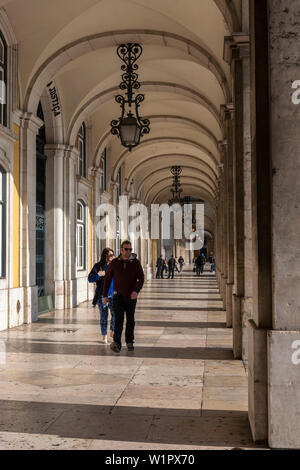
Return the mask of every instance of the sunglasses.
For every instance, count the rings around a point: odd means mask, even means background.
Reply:
[[[109,258],[114,257],[114,254],[109,254],[108,256]]]
[[[132,251],[132,248],[122,248],[126,251]]]

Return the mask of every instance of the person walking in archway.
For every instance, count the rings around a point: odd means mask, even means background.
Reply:
[[[204,267],[206,263],[206,258],[204,252],[202,252],[201,254],[202,260],[201,273],[202,275],[204,271]]]
[[[104,279],[110,263],[114,257],[114,251],[109,248],[105,248],[102,253],[100,261],[96,263],[89,274],[88,279],[89,282],[96,282],[96,287],[95,294],[93,300],[93,304],[94,306],[98,305],[100,316],[100,325],[102,336],[102,340],[104,344],[108,344],[107,333],[108,322],[108,318],[109,310],[111,315],[110,328],[110,334],[112,337],[114,333],[115,317],[113,303],[113,279],[111,282],[107,296],[108,300],[106,304],[103,303],[103,297],[102,295],[103,291]]]
[[[215,260],[214,256],[212,256],[211,261],[211,272],[214,273],[216,271]]]
[[[116,293],[113,298],[113,302],[115,313],[115,319],[114,340],[110,347],[115,353],[120,353],[122,346],[121,338],[122,334],[125,314],[126,312],[126,325],[125,338],[128,351],[134,351],[134,332],[135,322],[134,317],[137,300],[138,295],[142,288],[144,283],[144,274],[143,269],[138,259],[131,259],[132,247],[130,241],[123,241],[121,248],[121,255],[112,261],[108,269],[104,280],[103,293],[103,302],[105,305],[108,301],[108,294],[112,279],[114,280],[114,290]]]
[[[164,260],[163,274],[164,276],[164,272],[167,276],[168,274],[168,261],[166,257]]]
[[[165,264],[164,261],[162,254],[157,260],[156,266],[157,270],[156,275],[156,279],[163,279],[163,272]]]
[[[168,262],[168,272],[169,270],[168,279],[172,278],[173,280],[174,278],[174,273],[175,269],[176,261],[174,257],[174,255],[172,255]]]
[[[199,254],[195,261],[196,271],[196,275],[199,276],[200,276],[200,275],[203,271],[203,265],[204,261],[202,256]]]
[[[184,264],[184,259],[181,255],[178,260],[178,261],[180,268],[180,273],[182,272]]]

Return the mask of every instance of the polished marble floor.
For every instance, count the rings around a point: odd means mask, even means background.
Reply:
[[[139,299],[136,314],[136,336],[135,351],[130,353],[124,348],[120,355],[113,354],[108,345],[101,344],[98,310],[91,307],[90,303],[81,304],[78,308],[41,315],[37,323],[23,326],[0,333],[0,449],[174,449],[209,449],[256,448],[252,441],[247,415],[247,378],[242,361],[233,360],[231,330],[226,328],[225,317],[215,278],[207,271],[199,278],[188,268],[181,274],[177,274],[174,280],[155,280],[147,282]]]

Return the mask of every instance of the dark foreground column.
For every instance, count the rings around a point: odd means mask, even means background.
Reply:
[[[295,0],[275,1],[268,1],[269,9],[269,32],[270,42],[269,46],[271,101],[272,197],[272,252],[273,274],[273,306],[272,331],[268,331],[269,425],[269,443],[272,448],[300,448],[300,103],[293,94],[296,90],[292,88],[292,83],[300,79],[299,57],[300,45],[299,23],[300,19],[299,1]]]
[[[253,222],[252,226],[253,260],[253,306],[252,319],[249,325],[249,366],[248,370],[249,390],[249,418],[253,437],[256,442],[267,440],[268,430],[268,381],[267,358],[267,331],[272,328],[272,283],[271,260],[271,170],[270,137],[269,90],[268,41],[268,29],[267,2],[260,0],[252,0],[250,4],[250,31],[251,53],[251,128],[252,150],[252,210]]]

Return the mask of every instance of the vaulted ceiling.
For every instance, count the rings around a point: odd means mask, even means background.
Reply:
[[[5,10],[14,31],[19,47],[19,73],[21,105],[24,110],[35,112],[46,85],[53,80],[58,91],[62,109],[62,118],[56,126],[61,128],[59,134],[52,133],[51,139],[73,146],[80,125],[84,119],[91,130],[91,144],[89,154],[89,166],[97,166],[104,147],[109,145],[112,168],[112,179],[116,179],[118,169],[122,164],[127,190],[132,180],[135,194],[146,202],[165,202],[170,196],[171,175],[170,170],[171,165],[181,165],[183,169],[182,178],[183,194],[202,198],[213,205],[219,173],[220,156],[218,142],[224,138],[219,106],[231,100],[231,84],[230,69],[223,59],[224,37],[240,29],[241,13],[241,0],[26,0],[0,0],[0,7]],[[139,81],[146,98],[140,109],[142,117],[149,117],[151,121],[151,133],[143,137],[141,145],[130,153],[121,146],[119,140],[110,134],[110,121],[120,116],[120,109],[114,100],[120,81],[121,63],[116,54],[117,45],[126,42],[139,42],[143,47],[143,54],[139,61]]]

